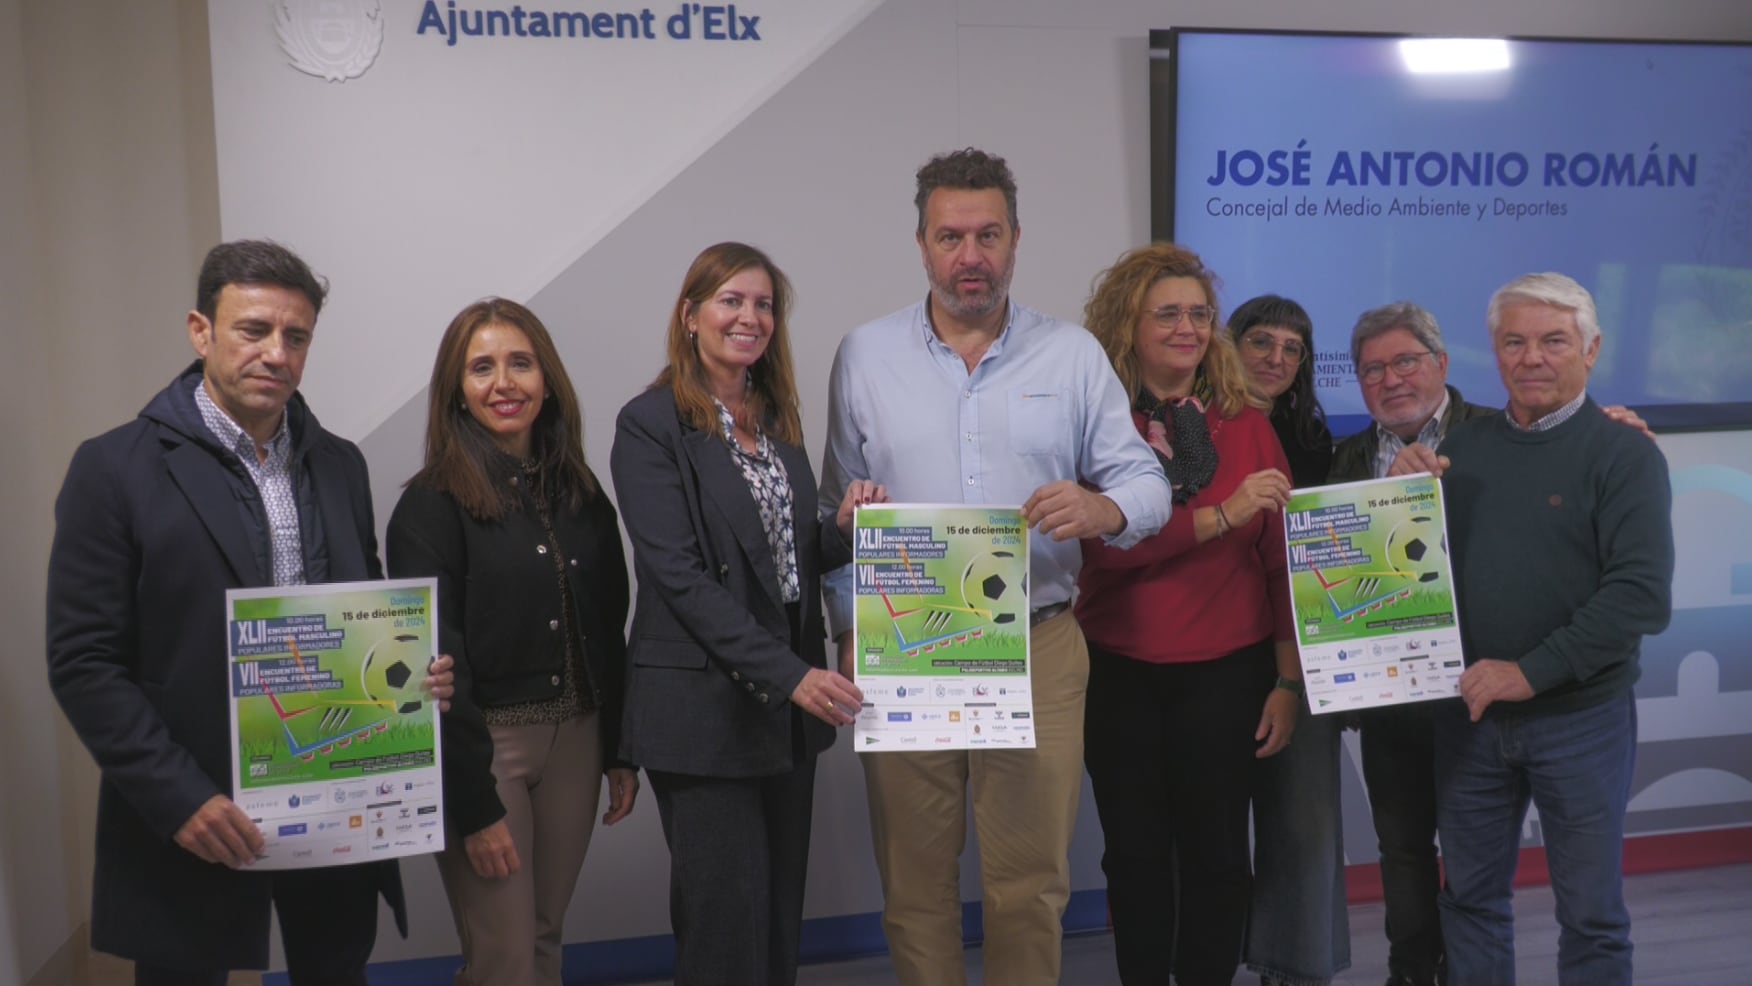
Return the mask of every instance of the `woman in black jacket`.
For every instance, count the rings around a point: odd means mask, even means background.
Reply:
[[[671,856],[671,918],[677,945],[675,981],[679,986],[789,986],[796,978],[816,758],[860,709],[862,693],[827,662],[819,590],[820,573],[849,561],[848,533],[854,505],[886,496],[869,482],[851,483],[834,524],[821,522],[814,478],[803,444],[787,336],[789,281],[762,252],[740,243],[722,243],[705,250],[690,267],[669,318],[666,367],[647,391],[624,406],[618,420],[610,465],[633,547],[640,592],[631,640],[625,743],[650,778]]]
[[[495,298],[471,304],[453,319],[441,342],[430,381],[425,465],[410,481],[388,524],[387,553],[392,576],[437,576],[441,647],[456,658],[456,694],[442,731],[448,847],[437,859],[463,948],[464,964],[456,984],[560,984],[562,921],[584,859],[605,770],[609,781],[608,825],[630,813],[638,789],[637,768],[618,759],[629,589],[616,512],[584,458],[580,406],[549,333],[533,313],[516,302]]]

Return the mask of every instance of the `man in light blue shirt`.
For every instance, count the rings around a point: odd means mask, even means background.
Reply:
[[[965,982],[959,874],[969,786],[980,841],[987,982],[1018,986],[1059,982],[1061,915],[1070,893],[1068,850],[1081,789],[1083,699],[1087,676],[1087,648],[1070,609],[1081,560],[1079,538],[1098,537],[1125,548],[1156,532],[1167,520],[1171,493],[1158,463],[1135,429],[1127,397],[1100,347],[1087,331],[1015,304],[1008,293],[1019,237],[1014,180],[1002,159],[972,148],[934,157],[917,174],[918,239],[931,290],[927,300],[854,330],[841,343],[833,369],[822,503],[838,504],[849,482],[866,478],[882,482],[896,502],[1022,504],[1031,528],[1032,676],[1036,750],[893,752],[863,755],[877,862],[885,894],[884,927],[902,986],[957,986]],[[827,577],[827,605],[843,673],[852,674],[850,567]]]

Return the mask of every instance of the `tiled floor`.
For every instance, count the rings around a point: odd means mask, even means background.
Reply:
[[[1635,928],[1637,986],[1749,986],[1752,976],[1752,864],[1630,877],[1626,884]],[[1540,886],[1517,894],[1518,981],[1523,986],[1555,985],[1556,927],[1550,890]],[[1386,968],[1381,906],[1377,904],[1351,908],[1353,966],[1334,981],[1336,986],[1373,986],[1385,980]],[[1109,935],[1078,936],[1066,942],[1062,982],[1070,986],[1106,986],[1117,983]],[[885,986],[893,982],[892,968],[885,956],[805,967],[799,977],[799,986]],[[95,956],[87,980],[69,986],[131,986],[130,964],[104,956]],[[968,949],[969,986],[987,986],[979,969],[979,949]],[[260,986],[258,974],[235,973],[229,986]],[[1257,978],[1242,971],[1234,981],[1239,986],[1255,985]]]
[[[1636,951],[1636,986],[1752,986],[1752,864],[1629,877],[1627,883]],[[1518,986],[1554,986],[1557,930],[1549,887],[1520,890],[1516,895]],[[1386,944],[1382,929],[1383,909],[1378,903],[1351,907],[1352,967],[1334,980],[1334,986],[1379,986],[1386,978]],[[1119,982],[1114,970],[1112,940],[1109,935],[1086,935],[1066,941],[1061,981],[1068,986],[1110,986]],[[885,956],[804,968],[798,986],[886,986],[893,983],[892,969]],[[979,970],[979,950],[968,950],[969,986],[987,986]],[[1233,981],[1238,986],[1257,986],[1258,978],[1242,970]]]

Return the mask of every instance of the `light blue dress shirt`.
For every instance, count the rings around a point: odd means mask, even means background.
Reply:
[[[849,483],[860,478],[884,483],[893,502],[1020,505],[1042,485],[1061,480],[1086,481],[1112,499],[1126,517],[1126,528],[1107,542],[1126,549],[1158,531],[1168,520],[1171,492],[1156,457],[1140,436],[1131,416],[1130,401],[1099,345],[1087,330],[1010,302],[1005,328],[970,374],[962,358],[934,335],[923,302],[853,330],[840,344],[831,376],[829,426],[819,510],[830,524]],[[1031,537],[1031,605],[1036,608],[1072,601],[1082,556],[1078,540],[1055,542],[1035,532]],[[827,612],[834,636],[852,627],[851,566],[844,566],[825,577]]]

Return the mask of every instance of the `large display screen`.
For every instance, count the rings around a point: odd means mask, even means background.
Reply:
[[[1658,428],[1752,427],[1752,45],[1540,40],[1447,41],[1389,36],[1174,30],[1152,32],[1153,235],[1196,249],[1221,278],[1224,311],[1257,294],[1277,293],[1302,302],[1315,321],[1317,390],[1339,434],[1360,429],[1367,419],[1349,357],[1349,332],[1361,311],[1390,302],[1410,299],[1436,314],[1450,355],[1449,380],[1472,402],[1500,405],[1506,400],[1484,325],[1492,291],[1525,272],[1558,271],[1578,279],[1596,299],[1605,342],[1588,387],[1601,402],[1634,405]]]

